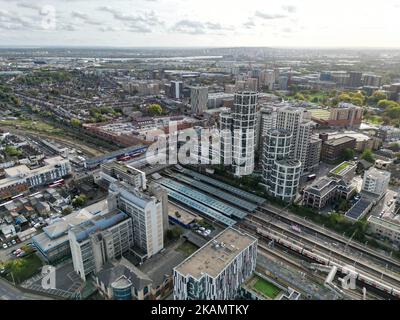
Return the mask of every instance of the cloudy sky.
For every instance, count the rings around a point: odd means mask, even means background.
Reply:
[[[203,46],[252,46],[291,47],[400,47],[400,0],[394,0],[229,0],[0,0],[0,46],[40,45],[107,46],[138,47],[149,46],[161,47],[186,46],[194,47]]]

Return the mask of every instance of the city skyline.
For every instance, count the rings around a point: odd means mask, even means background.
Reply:
[[[45,0],[32,3],[25,0],[16,0],[10,1],[0,0],[0,42],[4,46],[85,46],[128,47],[218,47],[241,46],[292,47],[327,47],[332,48],[381,47],[394,48],[400,46],[400,42],[396,42],[396,30],[400,28],[400,23],[396,17],[400,11],[400,5],[393,0],[380,3],[369,1],[357,1],[348,2],[341,0],[334,3],[323,3],[313,0],[305,0],[300,3],[293,1],[268,2],[257,0],[231,3],[225,0],[220,1],[142,0],[120,0],[109,3],[105,1],[79,0]]]

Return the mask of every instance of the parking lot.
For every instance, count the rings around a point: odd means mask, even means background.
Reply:
[[[0,249],[0,262],[4,262],[13,258],[15,258],[15,256],[11,253],[14,251],[31,242],[31,239],[27,239],[27,240],[15,244],[10,247],[7,247],[5,250],[2,246]]]
[[[383,199],[382,198],[376,206],[375,206],[371,212],[371,215],[383,218],[389,218],[393,217],[394,214],[395,204],[396,199],[394,198],[397,194],[397,192],[389,189]]]

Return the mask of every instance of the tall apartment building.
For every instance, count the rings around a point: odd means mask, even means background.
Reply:
[[[263,148],[262,163],[263,171],[263,175],[266,185],[270,185],[269,180],[275,160],[280,160],[289,158],[292,141],[292,134],[290,131],[282,129],[272,129],[266,132]]]
[[[382,78],[383,77],[372,74],[364,74],[363,77],[363,85],[366,86],[375,87],[380,88],[382,85]]]
[[[260,110],[258,120],[258,124],[257,137],[258,141],[257,145],[259,145],[263,146],[263,144],[264,138],[269,130],[276,128],[277,117],[277,113],[274,109],[273,107],[261,107]]]
[[[182,98],[183,94],[183,82],[181,81],[171,81],[170,90],[169,95],[174,99],[178,99]]]
[[[257,92],[258,90],[258,78],[248,78],[246,81],[246,90]]]
[[[361,85],[362,76],[362,72],[351,71],[350,73],[349,71],[349,75],[348,86],[351,88],[359,88]]]
[[[262,163],[263,169],[263,179],[268,193],[273,196],[287,202],[292,202],[295,198],[297,193],[301,171],[301,165],[300,161],[291,159],[290,155],[292,144],[292,132],[282,129],[273,129],[267,132],[264,143]]]
[[[232,161],[235,176],[241,176],[250,175],[254,169],[255,147],[255,136],[257,121],[257,93],[252,91],[236,92],[234,99],[234,106],[232,112],[233,147]]]
[[[313,171],[318,168],[320,161],[321,157],[322,143],[322,139],[321,139],[317,137],[312,137],[310,141],[306,159],[306,164],[305,166],[308,170]]]
[[[174,269],[173,282],[174,280],[174,300],[230,300],[235,299],[238,295],[240,286],[249,278],[254,271],[256,266],[257,252],[257,239],[249,235],[229,227],[185,260]]]
[[[123,253],[127,252],[133,244],[133,234],[132,221],[126,213],[114,210],[103,215],[97,216],[90,220],[82,223],[70,229],[68,235],[72,257],[74,269],[80,277],[84,280],[90,275],[100,271],[103,265],[107,262],[122,256]]]
[[[272,196],[286,202],[291,202],[295,199],[299,185],[299,182],[301,174],[301,162],[297,160],[287,159],[280,160],[275,160],[272,169],[269,180],[270,184],[268,191]]]
[[[273,90],[275,82],[275,74],[274,70],[264,70],[260,72],[259,81],[260,86],[264,86],[265,87],[269,90]]]
[[[224,109],[220,114],[219,120],[220,138],[221,145],[220,146],[220,154],[221,164],[227,165],[231,165],[232,161],[232,131],[233,121],[232,114],[230,109]]]
[[[284,129],[293,133],[292,143],[290,157],[297,160],[301,161],[301,170],[306,169],[307,161],[307,156],[312,134],[314,126],[314,123],[309,120],[311,116],[305,109],[288,106],[289,107],[284,107],[278,110],[277,117],[277,125],[276,125],[278,129]]]
[[[191,87],[190,93],[191,92],[190,100],[191,106],[191,110],[193,114],[198,115],[202,114],[207,108],[208,98],[208,87]]]
[[[391,175],[390,172],[386,171],[382,171],[373,167],[369,169],[369,170],[365,172],[362,187],[362,191],[367,191],[365,192],[371,193],[378,196],[382,196],[387,190],[390,180]]]
[[[116,182],[110,185],[109,190],[110,197],[108,201],[112,207],[120,210],[127,214],[132,219],[132,223],[134,239],[134,246],[132,250],[142,260],[149,258],[163,249],[164,245],[163,238],[164,238],[163,225],[163,208],[162,197],[158,198],[133,189],[123,182]]]

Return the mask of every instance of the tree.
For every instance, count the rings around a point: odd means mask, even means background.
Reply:
[[[75,198],[72,203],[73,206],[76,207],[82,207],[86,204],[87,200],[87,197],[83,194],[80,195],[76,197]]]
[[[68,214],[72,213],[72,209],[69,207],[65,208],[62,210],[62,215],[70,215]]]
[[[79,127],[81,125],[81,121],[79,119],[73,118],[72,117],[71,121],[70,121],[72,126],[75,127]]]
[[[294,98],[297,100],[305,101],[306,100],[305,96],[301,93],[299,93],[299,92],[295,94]]]
[[[342,156],[343,160],[347,161],[348,160],[352,160],[354,158],[355,154],[354,150],[349,148],[345,148],[347,149],[343,150]]]
[[[389,107],[397,107],[400,105],[397,102],[385,99],[384,100],[380,100],[377,105],[380,108],[385,109]]]
[[[15,147],[13,146],[8,145],[5,147],[5,151],[6,155],[10,156],[11,157],[18,157],[22,155],[22,152]]]
[[[373,95],[368,98],[368,103],[372,105],[376,105],[379,101],[388,99],[387,98],[387,94],[381,91],[377,91],[373,93]]]
[[[365,149],[361,156],[361,159],[365,160],[369,162],[374,163],[375,161],[375,159],[374,159],[372,151],[369,149]]]
[[[349,94],[347,93],[343,93],[339,95],[337,99],[338,99],[339,102],[351,102],[351,98]]]
[[[158,104],[153,104],[149,106],[148,111],[151,115],[155,116],[156,115],[161,115],[163,110],[161,106]]]

